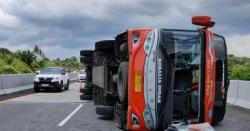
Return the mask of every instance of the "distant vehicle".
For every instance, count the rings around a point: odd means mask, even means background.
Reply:
[[[69,76],[65,69],[61,67],[46,67],[41,70],[39,74],[37,74],[34,80],[34,90],[35,92],[39,92],[41,88],[42,89],[54,88],[58,91],[61,92],[63,88],[66,90],[70,89],[69,88]]]
[[[36,75],[40,74],[40,71],[36,71],[36,73],[35,71]]]
[[[85,70],[80,70],[79,75],[79,81],[85,81],[86,79],[86,74]]]

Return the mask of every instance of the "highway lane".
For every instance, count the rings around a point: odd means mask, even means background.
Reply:
[[[225,116],[223,121],[218,125],[214,127],[216,131],[250,131],[250,110],[235,106],[227,105],[227,108]]]
[[[83,101],[79,100],[79,83],[71,83],[69,91],[60,92],[62,93],[48,91],[14,98],[0,102],[0,131],[86,131],[120,131],[115,126],[113,122],[110,118],[101,117],[95,114],[95,109],[93,104],[89,101]],[[245,109],[238,107],[228,105],[225,118],[223,122],[213,128],[219,131],[249,131],[248,127],[250,126],[250,110]]]
[[[89,101],[83,101],[79,100],[79,83],[72,83],[68,91],[64,91],[60,93],[53,91],[47,91],[43,92],[14,98],[0,102],[0,131],[86,131],[114,131],[119,130],[114,125],[112,119],[108,118],[101,117],[95,114],[94,105]],[[61,126],[58,125],[67,118],[79,105],[83,106],[78,110]]]

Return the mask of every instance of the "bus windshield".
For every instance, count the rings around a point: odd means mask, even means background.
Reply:
[[[183,68],[187,69],[192,67],[196,67],[199,66],[200,62],[200,56],[201,38],[199,34],[199,32],[193,31],[177,31],[167,30],[163,30],[161,34],[162,40],[166,48],[167,52],[170,56],[175,58],[175,63],[174,63],[176,68]]]

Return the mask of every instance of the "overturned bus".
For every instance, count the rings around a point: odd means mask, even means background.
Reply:
[[[81,50],[81,61],[91,68],[91,74],[92,78],[90,82],[92,86],[88,86],[85,90],[90,93],[96,107],[96,112],[101,115],[113,116],[117,126],[124,129],[133,130],[154,130],[174,128],[178,125],[186,125],[206,122],[212,124],[216,124],[223,120],[225,112],[227,92],[229,83],[227,75],[227,53],[225,39],[220,35],[211,32],[208,28],[212,27],[215,23],[209,16],[196,16],[192,18],[192,23],[203,27],[196,30],[162,29],[140,28],[130,29],[116,36],[114,40],[105,40],[96,42],[94,50]]]

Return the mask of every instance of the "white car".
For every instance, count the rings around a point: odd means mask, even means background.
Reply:
[[[86,74],[85,70],[80,70],[79,75],[79,81],[85,81],[86,79]]]
[[[63,87],[66,90],[70,89],[69,88],[69,76],[65,69],[60,67],[46,67],[48,68],[43,68],[40,72],[40,73],[35,76],[34,83],[34,90],[35,92],[39,92],[42,88],[44,89],[53,88],[57,89],[58,92],[62,91]]]

